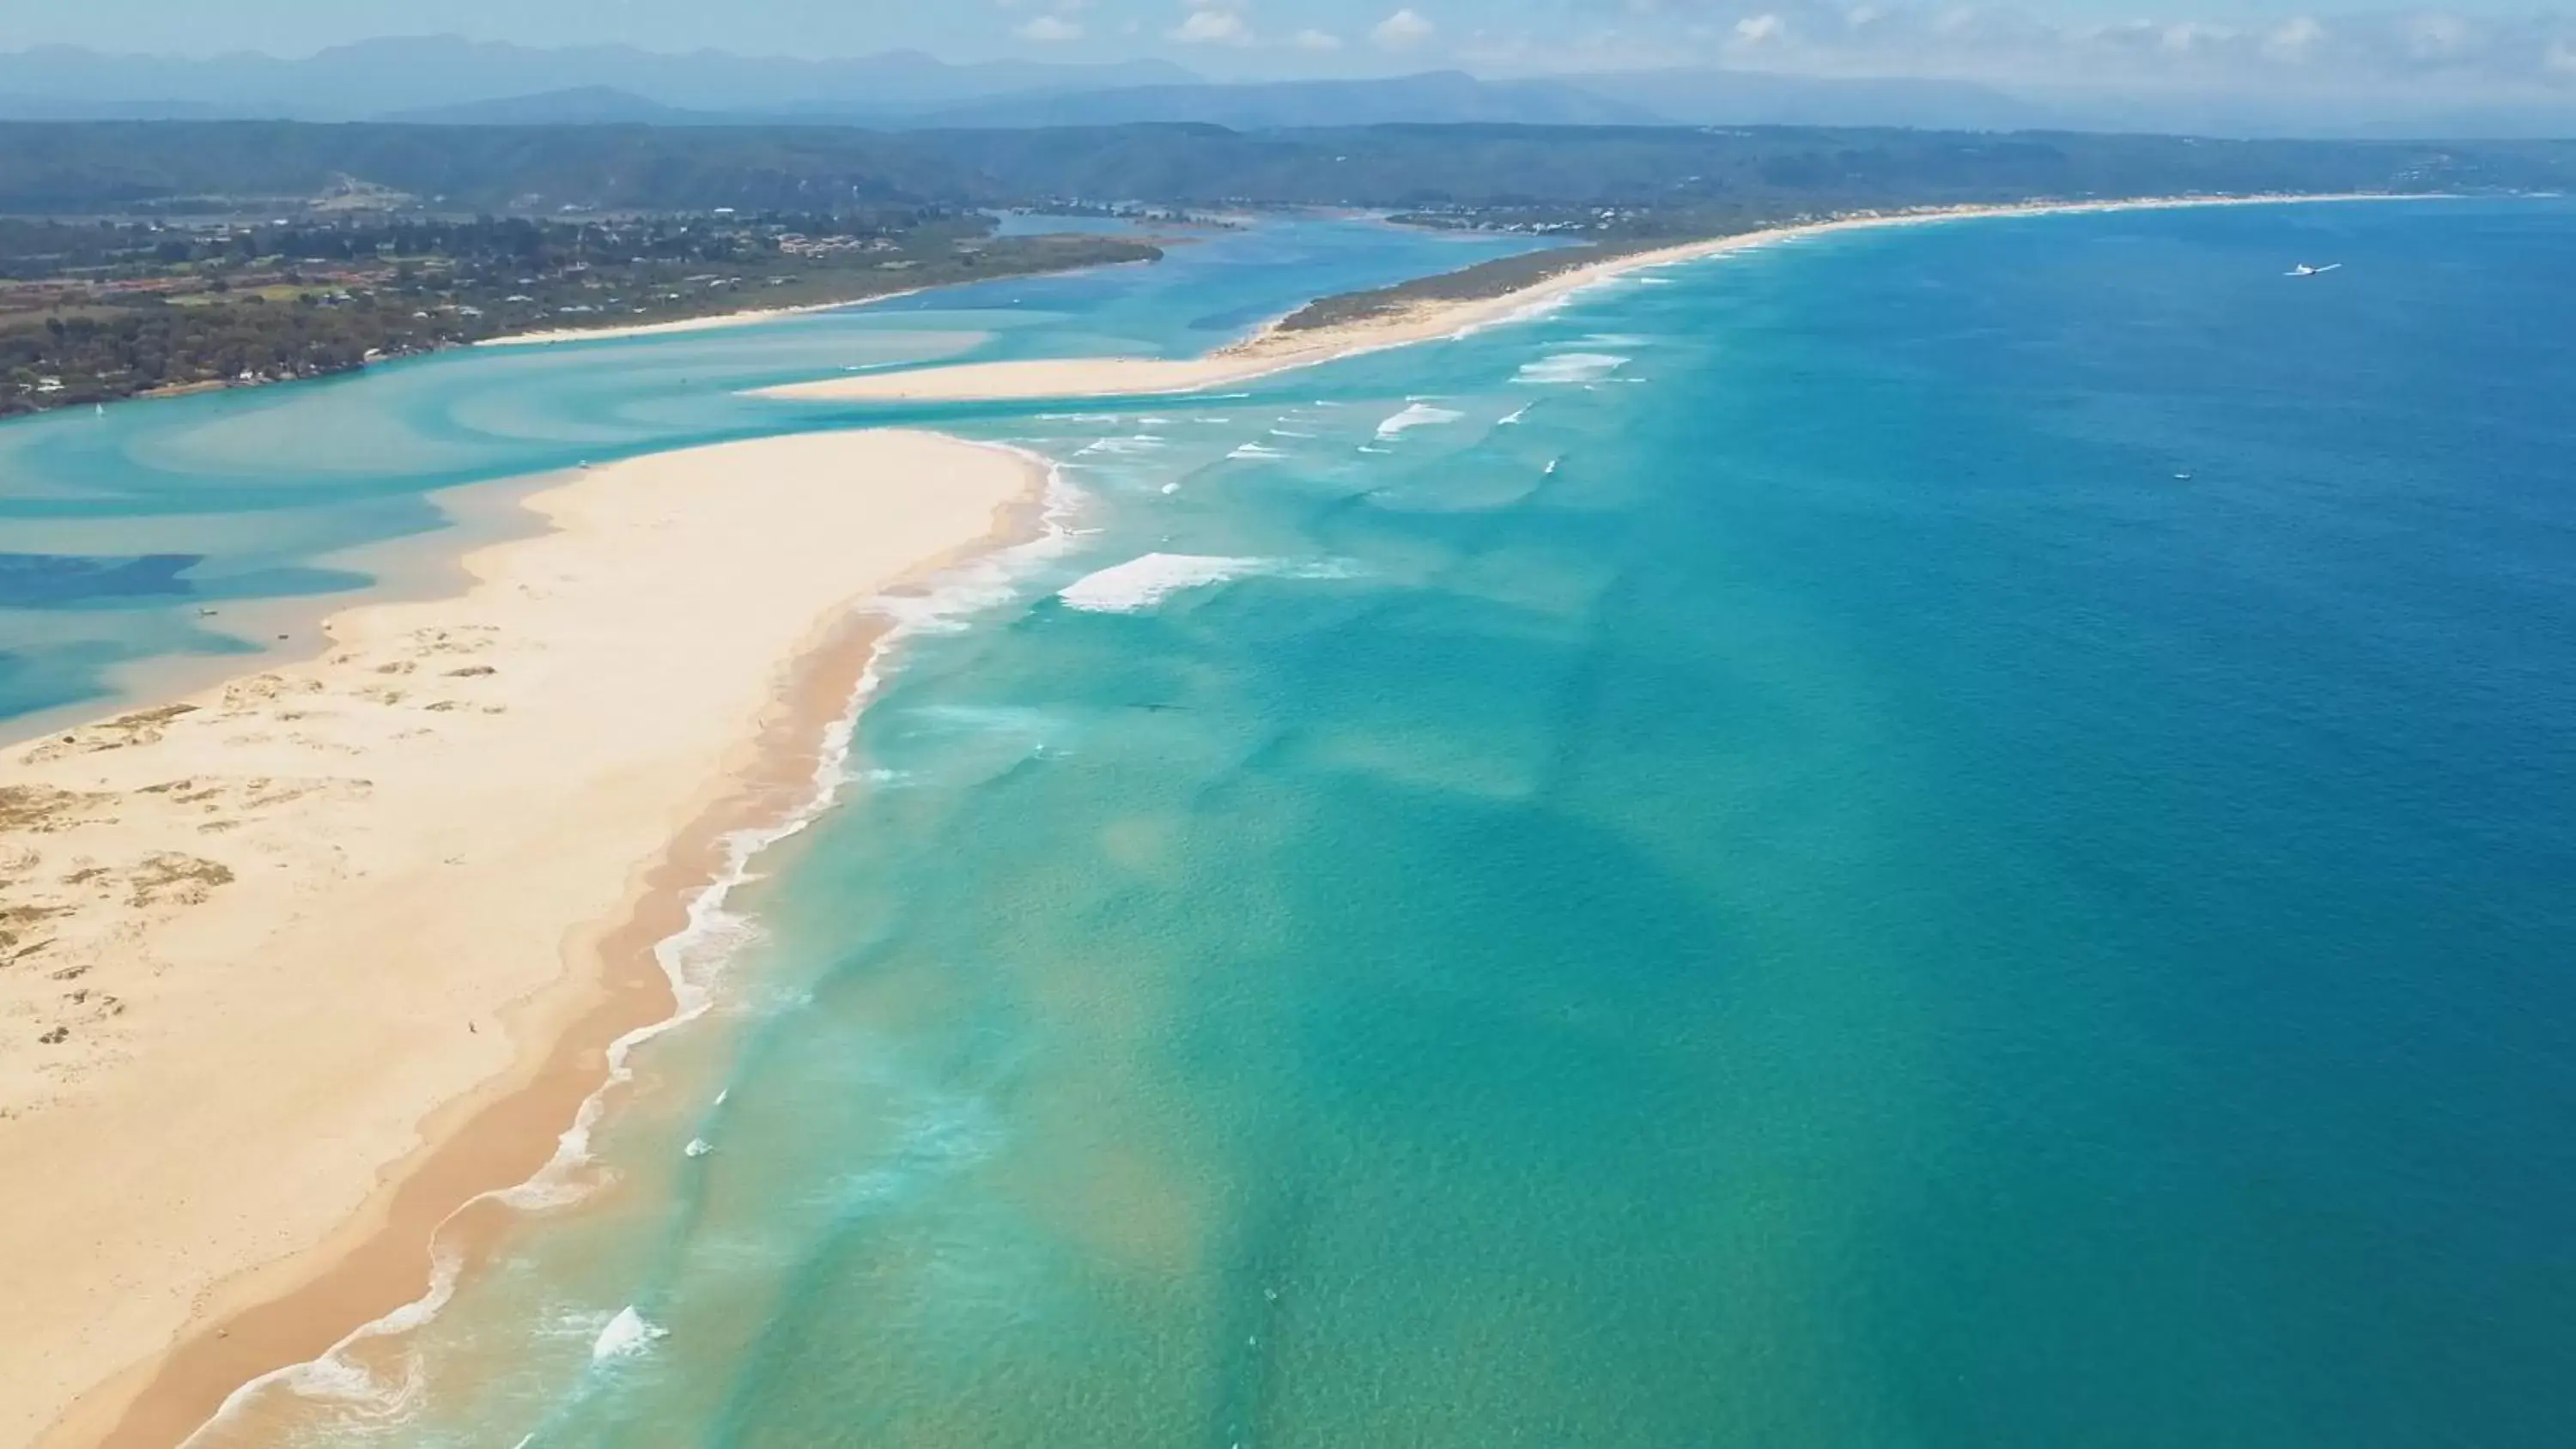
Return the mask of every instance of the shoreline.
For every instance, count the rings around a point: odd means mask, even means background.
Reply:
[[[311,557],[312,567],[358,573],[371,580],[357,589],[327,594],[219,600],[217,615],[201,616],[207,633],[241,642],[243,652],[149,656],[112,663],[98,673],[106,692],[0,721],[0,756],[120,712],[151,708],[202,693],[259,670],[312,664],[331,649],[323,627],[341,612],[378,603],[430,601],[462,594],[473,582],[462,561],[488,547],[543,535],[546,521],[528,505],[532,496],[560,483],[562,474],[531,474],[456,485],[426,494],[446,521],[434,530],[365,541]]]
[[[469,348],[500,348],[520,346],[545,346],[584,341],[625,339],[725,329],[795,317],[858,309],[934,292],[1015,279],[1070,275],[1081,272],[1152,264],[1150,260],[1102,261],[1065,272],[1006,273],[990,278],[975,277],[927,284],[837,301],[746,309],[657,322],[623,323],[591,328],[557,327],[485,338],[466,344]],[[1156,238],[1157,245],[1178,244],[1169,238]]]
[[[696,332],[742,326],[786,318],[856,308],[918,295],[932,288],[916,287],[841,301],[754,309],[654,322],[610,325],[597,328],[552,328],[485,338],[467,344],[474,349],[521,346],[546,346],[579,341],[619,339]]]
[[[321,1136],[331,1176],[317,1204],[279,1215],[262,1187],[235,1189],[212,1174],[232,1153],[220,1149],[193,1174],[167,1168],[150,1134],[129,1143],[113,1127],[147,1125],[69,1090],[67,1100],[0,1117],[0,1168],[59,1168],[65,1144],[116,1141],[143,1171],[96,1185],[151,1196],[154,1182],[175,1188],[159,1205],[160,1251],[104,1252],[102,1260],[10,1265],[49,1272],[44,1282],[29,1276],[23,1337],[8,1393],[24,1430],[44,1444],[174,1444],[195,1432],[252,1382],[315,1359],[432,1290],[432,1248],[469,1266],[518,1215],[504,1195],[556,1172],[566,1126],[583,1127],[627,1077],[619,1062],[626,1048],[695,1014],[664,969],[659,952],[690,924],[691,904],[735,883],[745,836],[764,845],[795,832],[819,805],[843,725],[871,678],[891,625],[859,611],[861,604],[1029,535],[1046,475],[1040,459],[930,434],[862,432],[793,435],[650,456],[586,473],[525,500],[550,530],[479,550],[462,561],[473,586],[431,602],[369,604],[332,616],[333,655],[302,667],[276,666],[252,680],[323,679],[372,665],[387,624],[511,607],[517,595],[576,578],[562,566],[651,530],[688,555],[700,544],[669,540],[699,522],[690,511],[739,512],[747,460],[778,474],[806,465],[803,481],[762,485],[773,497],[764,524],[822,532],[866,522],[872,509],[843,499],[836,517],[812,518],[820,493],[869,493],[875,514],[910,501],[929,512],[888,530],[906,536],[854,565],[821,540],[807,544],[804,579],[763,609],[764,630],[711,691],[724,701],[683,729],[687,751],[634,747],[595,783],[622,797],[638,792],[638,768],[650,766],[660,782],[656,800],[612,811],[588,844],[591,887],[576,903],[526,887],[494,910],[516,917],[518,952],[505,971],[465,971],[466,983],[427,982],[430,1001],[394,999],[377,1026],[444,1066],[348,1085],[327,1059],[313,1062],[307,1093],[369,1095],[372,1121],[352,1122],[323,1102],[314,1121],[253,1117],[231,1141],[256,1153],[265,1134],[284,1158]],[[672,591],[667,574],[639,580],[631,569],[605,590],[606,615],[557,601],[551,608],[567,629],[515,656],[505,643],[475,657],[502,664],[501,675],[559,670],[555,694],[590,693],[564,656],[595,648],[615,654],[603,690],[626,705],[662,697],[632,686],[672,671],[618,640],[620,625],[651,631],[618,588]],[[156,1001],[138,988],[133,1004],[160,1017],[162,1055],[203,1059],[162,1065],[161,1076],[256,1070],[293,1060],[297,1027],[339,1028],[332,1015],[249,1033],[267,1059],[252,1067],[235,1043],[190,1042],[183,1001]],[[103,1205],[17,1203],[0,1249],[31,1258]],[[476,893],[415,848],[404,858],[432,869],[391,871],[393,890],[422,909],[468,912]],[[156,750],[202,760],[206,742],[177,739],[194,720],[170,714],[120,762],[129,781],[163,773],[145,758]],[[286,904],[280,886],[235,868],[195,885],[200,914],[213,916],[228,897],[267,888],[258,910],[272,916]],[[431,853],[462,845],[456,818],[383,824],[398,801],[383,800],[365,817],[375,833],[401,837],[405,823],[418,823]],[[102,1328],[103,1302],[167,1275],[179,1279],[153,1308]],[[558,721],[551,738],[536,739],[539,772],[568,773],[555,749],[599,723],[587,715]],[[737,528],[731,572],[775,573],[767,546],[784,544]],[[462,1016],[473,1026],[438,1048],[420,1042],[419,1020]],[[324,880],[325,896],[350,886],[343,914],[380,902],[386,888]],[[149,1107],[168,1106],[147,1080],[125,1063],[123,1096]],[[484,768],[507,724],[449,762],[450,770]],[[401,924],[370,918],[335,935],[340,950]],[[564,836],[548,822],[486,821],[490,832]],[[200,716],[240,694],[239,681],[191,701]],[[247,985],[230,1005],[242,1016],[274,1004]],[[640,492],[673,509],[639,519],[626,495]],[[248,947],[260,933],[216,931],[215,947]],[[61,774],[59,759],[8,770],[10,776]],[[301,835],[331,824],[328,814],[287,822]],[[146,918],[144,940],[186,929]],[[846,487],[848,473],[874,468],[863,489]],[[307,902],[291,919],[332,911],[291,890]],[[525,873],[505,860],[496,890]],[[754,587],[719,570],[714,588]],[[318,689],[292,691],[299,705],[329,696]],[[209,1213],[249,1232],[208,1229]],[[96,1070],[116,1079],[121,1064],[103,1058]],[[539,685],[511,703],[541,705]],[[331,982],[344,997],[368,983]],[[78,1199],[87,1184],[74,1180],[61,1190]],[[490,663],[452,673],[492,675]],[[223,841],[252,837],[255,821]]]
[[[775,808],[824,761],[826,733],[850,699],[823,682],[837,680],[852,691],[871,660],[880,631],[853,629],[819,646],[793,667],[802,680],[781,693],[788,712],[765,729],[758,765],[732,778],[733,794],[712,804],[641,877],[623,922],[599,935],[593,1000],[504,1082],[437,1108],[431,1118],[461,1118],[449,1131],[424,1129],[422,1149],[385,1173],[380,1203],[301,1255],[314,1270],[279,1292],[199,1317],[171,1350],[136,1371],[145,1376],[110,1425],[84,1425],[69,1416],[40,1442],[175,1445],[205,1427],[260,1383],[326,1356],[481,1263],[518,1213],[505,1194],[540,1177],[556,1159],[560,1136],[589,1103],[618,1087],[609,1053],[620,1043],[685,1022],[685,1007],[656,961],[656,947],[686,928],[688,903],[722,875],[727,837],[776,825],[793,810]],[[441,1247],[456,1255],[452,1269],[437,1263]]]
[[[1984,219],[2247,206],[2427,200],[2430,194],[2337,193],[2236,196],[2174,196],[2095,201],[1997,204],[1866,214],[1785,225],[1618,255],[1574,266],[1524,287],[1489,297],[1418,302],[1365,318],[1291,333],[1275,318],[1248,337],[1196,358],[1076,358],[952,364],[824,379],[757,389],[750,396],[791,401],[975,402],[1167,397],[1240,384],[1369,353],[1454,338],[1554,306],[1579,291],[1643,270],[1698,261],[1817,236]]]

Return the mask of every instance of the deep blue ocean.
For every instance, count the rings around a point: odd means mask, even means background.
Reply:
[[[1055,539],[912,602],[896,671],[861,716],[842,803],[772,857],[691,959],[721,1008],[655,1044],[597,1146],[613,1183],[530,1222],[418,1332],[369,1340],[207,1442],[292,1419],[295,1444],[672,1446],[2510,1446],[2576,1443],[2576,504],[2576,205],[2496,200],[2014,218],[1842,235],[1629,278],[1540,317],[1198,398],[1046,407],[753,406],[709,387],[856,362],[873,336],[839,324],[677,348],[807,348],[674,384],[641,348],[531,399],[563,449],[651,446],[642,417],[738,428],[914,423],[1027,445],[1063,462]],[[1032,350],[1191,345],[1169,318],[1240,328],[1256,298],[1212,267],[1128,275],[1162,332],[1076,299],[1005,341]],[[569,368],[579,351],[437,363],[339,386],[398,390],[450,371]],[[298,402],[212,398],[186,467],[231,418]],[[60,432],[0,429],[0,460],[79,447]],[[918,313],[918,334],[996,330],[955,309]]]

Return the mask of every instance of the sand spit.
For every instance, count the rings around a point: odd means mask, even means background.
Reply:
[[[248,1377],[306,1357],[423,1289],[428,1228],[468,1196],[526,1178],[599,1078],[605,1043],[671,1009],[649,951],[709,874],[720,836],[779,809],[781,773],[810,777],[822,729],[845,708],[872,641],[852,603],[994,541],[1030,516],[1044,473],[1019,455],[928,434],[874,431],[777,437],[639,458],[583,473],[528,500],[554,531],[471,554],[461,597],[358,607],[332,619],[328,654],[43,738],[0,760],[0,1177],[1,1443],[173,1443]]]
[[[732,328],[793,317],[854,309],[916,295],[924,289],[912,288],[841,301],[744,310],[656,322],[550,328],[481,339],[472,345],[485,348],[547,345],[689,333]]]
[[[1028,360],[933,367],[857,375],[763,389],[759,396],[794,400],[943,402],[1146,397],[1226,387],[1358,354],[1453,336],[1544,309],[1583,289],[1635,271],[1749,250],[1805,237],[1978,218],[2310,202],[2409,199],[2370,194],[2317,196],[2185,197],[1964,207],[1856,215],[1622,255],[1566,271],[1527,288],[1489,298],[1422,302],[1380,316],[1303,331],[1282,331],[1275,323],[1246,340],[1202,357],[1185,359],[1098,358]]]

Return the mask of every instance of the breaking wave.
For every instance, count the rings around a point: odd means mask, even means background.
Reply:
[[[1514,379],[1518,383],[1536,385],[1561,385],[1589,383],[1604,380],[1631,361],[1628,357],[1614,354],[1589,352],[1569,352],[1551,356],[1523,365]]]
[[[961,632],[975,616],[1019,594],[1030,568],[1064,551],[1077,536],[1068,521],[1085,500],[1058,465],[1033,452],[1003,444],[989,444],[1046,469],[1039,537],[948,570],[920,594],[888,593],[859,607],[889,621],[841,716],[825,731],[804,798],[774,822],[738,830],[722,839],[724,865],[686,902],[686,926],[652,948],[676,1002],[670,1016],[626,1033],[607,1047],[605,1080],[579,1107],[548,1161],[531,1178],[508,1188],[487,1191],[461,1204],[431,1233],[428,1286],[419,1297],[351,1331],[317,1358],[271,1370],[240,1385],[181,1445],[187,1449],[236,1419],[250,1402],[277,1388],[305,1399],[350,1404],[378,1420],[398,1419],[410,1411],[423,1389],[417,1355],[401,1354],[401,1382],[387,1384],[351,1354],[361,1344],[403,1336],[429,1323],[454,1298],[464,1262],[444,1230],[461,1215],[488,1200],[529,1212],[569,1205],[591,1192],[592,1139],[614,1092],[633,1079],[635,1049],[706,1014],[714,1004],[713,986],[742,946],[758,937],[756,923],[727,905],[735,890],[754,878],[754,863],[768,848],[805,831],[835,803],[851,779],[850,756],[859,712],[884,683],[888,662],[912,636]],[[629,1308],[600,1335],[603,1345],[630,1314],[648,1342],[661,1334]]]
[[[1382,422],[1375,431],[1380,440],[1392,440],[1415,428],[1449,423],[1459,420],[1464,414],[1451,410],[1417,402],[1408,405],[1405,409]]]
[[[1062,590],[1058,596],[1068,607],[1088,612],[1133,613],[1148,611],[1175,593],[1249,577],[1300,578],[1347,578],[1351,566],[1340,562],[1305,563],[1258,557],[1189,555],[1157,552],[1092,573]]]

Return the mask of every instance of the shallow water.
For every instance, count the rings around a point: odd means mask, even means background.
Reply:
[[[378,1377],[304,1403],[297,1444],[2375,1445],[2559,1443],[2576,1433],[2572,991],[2560,965],[2576,914],[2576,537],[2572,207],[2467,202],[2017,219],[1818,239],[1594,290],[1548,318],[1151,408],[836,410],[1019,442],[1065,460],[1064,536],[976,594],[970,625],[917,633],[857,731],[848,797],[738,902],[762,927],[715,979],[719,1013],[647,1052],[647,1081],[598,1144],[616,1185],[534,1224],[424,1332],[366,1355]],[[2282,279],[2299,259],[2347,262],[2331,279]]]
[[[1428,235],[1366,222],[1314,221],[1196,232],[1155,265],[989,283],[746,327],[541,347],[487,348],[403,360],[337,379],[59,413],[0,423],[0,740],[253,667],[261,649],[313,650],[319,616],[388,578],[412,593],[433,586],[461,545],[526,527],[505,505],[484,507],[474,486],[664,449],[835,424],[827,411],[738,396],[741,389],[860,368],[963,357],[998,358],[1093,350],[1154,355],[1194,355],[1317,294],[1382,284],[1526,247],[1526,242]],[[471,533],[449,534],[460,510],[475,517]]]

